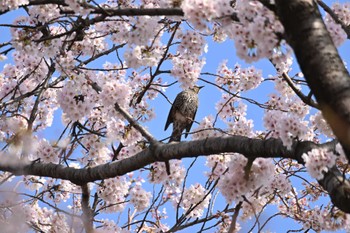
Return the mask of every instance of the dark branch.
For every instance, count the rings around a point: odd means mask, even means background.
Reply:
[[[350,158],[350,122],[350,76],[329,34],[323,21],[317,5],[314,0],[296,0],[292,1],[276,0],[277,13],[279,18],[285,29],[286,39],[293,49],[301,69],[310,88],[315,97],[324,117],[332,129],[337,138],[340,142],[349,160]]]

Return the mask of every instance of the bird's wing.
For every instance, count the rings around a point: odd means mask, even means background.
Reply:
[[[192,121],[187,125],[186,130],[185,137],[186,139],[191,128],[194,121],[197,110],[198,109],[196,109],[193,114],[193,117],[191,119]]]
[[[174,107],[173,104],[169,112],[165,126],[164,131],[166,131],[170,124],[173,123],[173,115]]]

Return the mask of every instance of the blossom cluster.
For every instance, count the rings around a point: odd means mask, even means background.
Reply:
[[[329,31],[335,45],[339,46],[345,42],[347,38],[347,34],[346,33],[340,24],[336,23],[333,19],[329,14],[326,14],[324,21],[328,30]],[[335,15],[342,21],[344,25],[349,25],[350,23],[350,4],[346,2],[344,3],[333,3],[331,8]]]
[[[244,117],[246,115],[244,110],[246,110],[246,105],[242,103],[239,104],[241,104],[240,106],[242,107],[238,107],[234,104],[237,100],[238,99],[233,96],[229,94],[225,93],[223,95],[222,93],[222,98],[217,103],[215,107],[218,113],[219,117],[223,120],[227,122],[232,121],[236,118]],[[239,111],[242,110],[244,111]]]
[[[78,41],[72,45],[71,49],[72,51],[76,51],[81,54],[79,55],[86,56],[93,56],[94,54],[102,52],[108,48],[108,46],[106,42],[105,43],[105,39],[101,33],[96,31],[94,28],[91,28],[85,31],[85,37],[83,41]],[[77,32],[72,34],[73,37],[77,36]]]
[[[78,77],[73,80],[68,81],[60,91],[58,94],[58,102],[64,113],[67,118],[73,121],[79,121],[84,117],[90,114],[94,106],[94,99],[90,96],[93,91],[91,87],[81,78]]]
[[[139,184],[137,185],[131,189],[130,194],[130,201],[134,206],[137,211],[142,211],[148,207],[149,207],[151,196],[151,192],[149,192],[145,191]]]
[[[84,136],[81,142],[84,146],[84,147],[81,152],[85,155],[77,160],[84,165],[94,166],[106,163],[106,162],[110,161],[111,157],[111,152],[104,142],[103,143],[97,135],[91,134]]]
[[[131,23],[134,23],[135,26],[131,28],[130,32],[126,35],[128,35],[128,40],[127,38],[128,43],[138,45],[147,45],[150,40],[154,39],[154,35],[158,30],[160,34],[163,31],[160,31],[160,26],[158,22],[160,19],[159,17],[143,16],[139,16],[139,17],[130,19]]]
[[[250,219],[257,213],[263,212],[263,209],[266,205],[268,201],[268,199],[265,195],[261,195],[261,194],[258,189],[256,192],[260,194],[255,196],[254,195],[249,195],[249,202],[243,202],[242,205],[242,212],[240,217],[242,221],[246,221]]]
[[[106,219],[102,219],[101,221],[102,223],[101,227],[95,230],[96,233],[130,233],[130,231],[126,229],[123,229],[116,224],[113,220]]]
[[[152,168],[150,174],[149,172],[148,178],[151,183],[158,183],[165,184],[166,186],[170,185],[174,185],[177,189],[182,182],[185,176],[185,169],[182,164],[181,160],[171,160],[169,161],[170,169],[170,173],[171,173],[168,177],[164,161],[162,162],[156,162],[152,164]]]
[[[210,137],[214,137],[221,136],[221,133],[220,133],[214,129],[214,120],[213,116],[209,115],[209,116],[204,117],[200,123],[196,128],[193,128],[192,132],[194,132],[193,136],[192,134],[192,139],[196,140],[200,139],[204,139]]]
[[[200,185],[199,183],[195,183],[197,184],[192,185],[187,189],[184,190],[182,198],[180,205],[185,211],[189,211],[189,212],[188,216],[194,218],[198,218],[202,216],[204,212],[204,209],[208,207],[211,196],[211,194],[207,194],[205,188]]]
[[[123,147],[118,155],[118,159],[123,159],[128,158],[136,154],[142,150],[143,149],[142,144],[138,145],[137,143],[136,145],[128,146]]]
[[[132,90],[128,82],[121,78],[117,76],[117,79],[113,79],[114,75],[107,74],[104,78],[107,80],[103,83],[101,83],[102,92],[98,95],[99,100],[102,102],[103,106],[105,106],[107,112],[110,108],[114,108],[114,104],[117,102],[121,107],[126,107],[130,102],[130,100],[132,96]]]
[[[228,164],[231,158],[231,156],[223,154],[214,154],[216,155],[211,155],[207,157],[205,165],[211,169],[211,171],[210,172],[206,172],[206,175],[210,177],[211,180],[215,180],[222,176],[228,167]]]
[[[266,186],[266,192],[277,191],[281,196],[288,195],[292,190],[292,185],[286,174],[280,173],[276,173],[278,174],[275,174],[269,186]]]
[[[171,56],[171,60],[172,64],[171,74],[180,82],[183,89],[186,89],[194,86],[198,79],[201,71],[206,62],[204,58],[201,58],[201,55],[205,52],[207,52],[207,45],[205,40],[203,36],[197,32],[193,32],[188,30],[183,33],[179,28],[176,37],[180,40],[180,44],[178,45],[176,53]]]
[[[184,33],[178,28],[177,37],[181,41],[177,49],[176,53],[170,56],[172,64],[171,75],[178,79],[183,89],[186,89],[194,86],[199,76],[202,69],[205,64],[205,59],[199,56],[206,50],[206,46],[205,41],[199,33],[187,31]]]
[[[41,36],[42,38],[42,34],[40,31],[36,30],[26,30],[20,27],[15,27],[10,30],[13,43],[13,45],[18,51],[22,51],[23,50],[27,52],[27,54],[33,54],[34,51],[38,51],[35,48],[33,40],[39,40]],[[34,26],[34,20],[33,20],[28,16],[20,16],[15,19],[13,23],[15,25],[23,25]]]
[[[29,3],[29,0],[5,0],[0,2],[0,11],[3,11],[16,9],[20,6],[25,5]]]
[[[54,148],[46,139],[42,139],[39,143],[38,148],[35,154],[36,154],[38,158],[40,158],[43,162],[48,163],[58,163],[59,159],[58,148]]]
[[[90,13],[92,9],[86,8],[85,8],[83,4],[83,0],[67,0],[64,2],[68,5],[67,9],[73,10],[74,12],[82,15],[86,15]]]
[[[66,180],[60,180],[54,179],[50,178],[52,179],[47,179],[43,188],[43,189],[52,190],[52,191],[45,194],[45,196],[48,200],[52,200],[55,203],[65,202],[67,201],[74,196],[74,199],[80,200],[79,199],[81,195],[81,190],[80,186],[78,186]],[[75,211],[81,210],[81,204],[78,200],[78,202],[74,204],[73,209],[74,207]],[[90,188],[93,185],[89,185]]]
[[[205,63],[204,59],[193,58],[193,60],[189,59],[187,58],[189,57],[182,57],[174,56],[172,60],[173,65],[173,69],[171,70],[171,74],[176,77],[177,77],[183,89],[187,89],[194,86],[196,82]]]
[[[100,208],[104,209],[103,211],[108,212],[106,213],[118,212],[123,211],[126,205],[126,196],[129,192],[129,190],[131,183],[124,177],[116,177],[114,178],[106,179],[97,189],[98,196],[104,201],[100,204]]]
[[[239,23],[228,19],[223,22],[224,31],[229,37],[234,40],[237,54],[240,58],[248,62],[253,62],[266,57],[271,58],[274,52],[274,49],[278,47],[279,43],[279,39],[277,38],[276,33],[283,33],[283,28],[280,22],[276,18],[273,12],[264,7],[262,3],[258,1],[254,1],[236,0],[234,11],[239,19]]]
[[[283,215],[290,216],[297,219],[298,222],[302,224],[304,230],[308,230],[312,229],[316,232],[327,231],[336,231],[340,229],[344,229],[346,225],[345,229],[348,230],[348,225],[347,225],[350,221],[349,215],[344,214],[337,209],[330,205],[320,207],[320,206],[311,206],[311,204],[306,197],[298,197],[298,194],[295,190],[290,196],[284,199],[284,203],[281,203],[278,207],[280,211]],[[340,215],[342,217],[336,217],[336,215]]]
[[[160,45],[154,45],[151,48],[147,46],[140,46],[139,45],[132,47],[128,48],[128,49],[124,54],[125,61],[127,66],[136,69],[142,66],[156,66],[162,57],[164,52],[164,48]]]
[[[228,171],[223,175],[222,175],[220,181],[219,179],[218,187],[222,194],[225,198],[228,203],[232,203],[234,201],[238,201],[242,200],[242,196],[254,191],[259,188],[270,184],[270,183],[274,173],[275,167],[271,159],[267,159],[261,158],[255,159],[250,169],[251,170],[247,170],[247,164],[248,160],[243,155],[235,153],[231,155],[231,159],[228,165]]]
[[[329,171],[329,169],[335,165],[336,160],[337,156],[331,151],[330,151],[323,149],[313,149],[307,153],[302,155],[302,157],[305,163],[305,166],[309,174],[314,178],[318,180],[320,180],[324,177],[324,173]]]
[[[60,12],[58,6],[55,4],[44,4],[46,5],[32,6],[28,9],[29,16],[30,15],[33,20],[36,20],[41,23],[46,23],[53,19],[54,19],[60,16]]]
[[[195,31],[191,31],[187,30],[186,32],[181,32],[177,33],[177,38],[181,41],[179,45],[178,46],[178,50],[179,54],[190,56],[199,56],[203,54],[203,52],[207,52],[207,45],[205,40],[203,36],[199,33]]]
[[[215,107],[221,120],[222,120],[227,124],[228,128],[227,132],[234,135],[240,135],[244,136],[253,137],[255,134],[253,130],[254,125],[252,120],[246,118],[247,110],[247,105],[240,101],[239,102],[237,97],[233,97],[226,93],[224,93],[221,98],[217,103]]]
[[[333,138],[334,136],[334,135],[330,127],[326,121],[323,117],[321,112],[320,111],[315,114],[311,116],[310,117],[310,121],[313,127],[319,131],[319,132],[328,137]]]
[[[271,61],[275,67],[278,75],[280,75],[284,72],[287,73],[291,71],[292,69],[293,59],[292,54],[293,56],[293,51],[291,47],[287,44],[285,42],[281,42],[280,48],[275,48],[273,53],[270,59],[271,59]],[[284,49],[284,50],[282,49],[283,47]]]
[[[202,31],[208,29],[207,22],[215,19],[220,17],[229,16],[233,13],[233,9],[230,4],[229,0],[210,1],[194,0],[183,0],[181,6],[182,10],[183,8],[184,14],[186,19],[193,24],[195,28]]]
[[[275,86],[274,87],[276,91],[280,94],[282,98],[286,97],[289,98],[293,98],[294,95],[295,97],[295,92],[283,77],[283,76],[278,74],[275,76],[269,75],[269,77],[268,78],[274,81]],[[298,90],[300,90],[300,85],[294,84],[295,88]]]
[[[95,24],[95,31],[101,34],[110,34],[110,40],[115,43],[118,44],[122,44],[126,42],[127,42],[128,37],[128,33],[129,33],[132,27],[130,23],[127,22],[127,20],[123,21],[118,17],[111,17],[111,21],[106,21],[99,23]]]
[[[262,70],[256,70],[256,68],[252,66],[248,68],[241,68],[239,64],[235,65],[233,70],[227,67],[227,60],[224,60],[219,66],[217,70],[218,77],[216,79],[216,84],[222,87],[227,86],[228,90],[235,93],[238,92],[246,91],[257,88],[263,80],[262,75]]]
[[[217,229],[218,230],[214,232],[217,233],[226,233],[228,229],[232,226],[232,217],[229,215],[224,213],[220,213],[219,216],[221,220],[218,225]],[[239,223],[240,222],[236,222],[235,224],[235,228],[232,233],[238,233],[242,229]]]
[[[283,97],[276,94],[271,94],[268,103],[269,109],[265,111],[264,120],[264,125],[266,129],[270,131],[270,137],[280,138],[284,142],[282,143],[290,149],[295,139],[304,140],[312,140],[314,134],[312,130],[308,126],[308,121],[304,120],[305,116],[309,113],[309,107],[303,103],[300,99],[294,96],[288,97]]]
[[[67,219],[65,215],[57,213],[53,209],[49,209],[46,207],[41,208],[38,204],[37,202],[34,202],[30,205],[25,205],[24,208],[24,214],[26,221],[39,227],[42,231],[53,232],[69,232],[73,225],[75,224],[69,225]],[[82,223],[78,223],[79,225]]]

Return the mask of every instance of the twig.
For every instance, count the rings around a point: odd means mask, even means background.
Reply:
[[[41,97],[43,93],[47,88],[48,82],[55,70],[54,65],[52,65],[47,68],[49,68],[49,72],[48,72],[47,76],[42,85],[42,88],[37,95],[37,98],[32,109],[30,117],[28,121],[28,130],[32,130],[32,127],[34,122],[37,115],[37,111],[39,106],[40,100],[41,102]]]
[[[317,103],[310,98],[306,96],[295,86],[293,82],[289,76],[285,71],[284,73],[283,71],[282,76],[284,79],[295,93],[304,103],[313,107],[319,109],[319,107],[318,103]]]
[[[240,202],[236,205],[234,213],[232,216],[232,219],[229,230],[228,229],[228,233],[234,233],[236,228],[236,224],[240,209],[241,209],[242,203],[243,202]]]
[[[128,112],[117,103],[115,103],[115,110],[119,112],[131,125],[132,126],[140,132],[149,142],[154,143],[158,141],[143,127],[135,120],[133,118]]]
[[[171,36],[170,37],[163,55],[158,64],[155,71],[151,77],[149,81],[143,90],[138,97],[136,101],[137,104],[140,103],[147,90],[150,88],[155,77],[159,74],[160,68],[164,61],[165,61],[169,50],[172,42],[175,36],[176,32],[179,27],[180,23],[176,23],[175,27],[174,25],[174,30]]]

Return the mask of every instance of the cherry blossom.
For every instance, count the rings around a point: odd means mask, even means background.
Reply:
[[[319,180],[323,178],[324,177],[324,173],[328,171],[331,167],[335,165],[336,157],[336,155],[332,152],[320,149],[314,149],[302,156],[305,162],[305,166],[309,174],[314,178]]]
[[[204,209],[208,207],[209,201],[211,197],[211,194],[209,194],[205,193],[205,188],[200,185],[199,183],[192,185],[187,189],[185,189],[182,199],[181,203],[180,204],[185,211],[189,211],[188,210],[193,208],[194,206],[194,209],[190,212],[189,217],[197,218],[202,216],[204,212]]]
[[[54,1],[2,0],[0,4],[1,31],[0,46],[0,161],[1,174],[0,223],[4,232],[87,232],[91,231],[105,233],[188,231],[201,228],[211,232],[238,232],[251,226],[251,231],[268,232],[284,217],[292,219],[299,230],[320,232],[325,231],[350,230],[350,216],[344,206],[339,206],[335,194],[346,195],[346,188],[341,192],[327,183],[329,176],[348,179],[349,169],[344,143],[328,123],[339,120],[325,114],[325,106],[318,98],[303,67],[287,30],[283,29],[281,17],[273,6],[279,3],[253,0],[140,0],[119,0],[93,1],[76,0]],[[188,137],[178,142],[165,142],[171,133],[162,131],[172,101],[171,94],[196,86],[206,86],[200,93],[200,104]],[[348,33],[344,28],[350,24],[350,3],[332,3],[329,9],[323,7],[321,1],[316,1],[333,42],[337,47],[347,43]],[[172,152],[169,176],[162,156]],[[235,140],[225,150],[220,142]],[[300,146],[309,146],[311,150],[299,152]],[[270,142],[276,143],[276,148],[267,148]],[[262,146],[265,152],[255,151]],[[339,128],[347,126],[339,121]]]
[[[58,94],[58,102],[60,105],[67,118],[74,121],[79,120],[83,117],[87,115],[91,112],[94,105],[93,101],[89,92],[93,91],[87,83],[83,80],[80,81],[78,77],[74,80],[70,80]],[[80,85],[85,85],[85,89],[83,86]]]
[[[190,0],[184,0],[181,5],[181,7],[183,10],[186,18],[199,30],[203,30],[207,29],[207,24],[205,23],[219,17],[228,16],[232,14],[233,10],[230,6],[230,1],[226,0],[222,0],[214,2],[210,1]]]
[[[29,14],[32,18],[33,20],[37,20],[42,23],[45,23],[56,18],[60,15],[58,6],[53,4],[49,4],[47,5],[33,6],[29,8]]]
[[[325,23],[336,46],[340,46],[346,40],[347,36],[345,32],[342,28],[340,24],[336,23],[329,14],[326,14],[325,19]],[[332,8],[333,12],[335,13],[344,24],[344,25],[348,25],[350,22],[349,14],[350,10],[350,4],[348,3],[334,3],[333,5],[332,3]]]
[[[179,80],[183,89],[189,88],[194,86],[198,79],[201,71],[205,63],[205,60],[196,58],[189,60],[186,55],[185,57],[174,56],[172,59],[173,67],[172,71],[171,69],[171,74]]]
[[[14,0],[16,1],[10,0],[4,0],[6,1],[2,1],[0,5],[0,9],[1,11],[6,10],[12,10],[17,8],[22,5],[28,4],[29,2],[29,0]]]
[[[233,201],[237,201],[242,200],[242,195],[248,195],[249,192],[253,192],[257,189],[265,185],[269,185],[271,181],[271,176],[274,172],[274,165],[270,159],[264,159],[260,158],[254,161],[250,171],[245,171],[247,162],[247,159],[243,156],[239,154],[232,154],[230,162],[228,164],[228,171],[222,176],[218,183],[218,187],[229,204]]]
[[[125,179],[126,178],[121,177],[118,177],[114,178],[108,179],[99,187],[98,188],[98,195],[102,198],[103,202],[99,204],[99,208],[103,208],[103,212],[113,212],[117,211],[119,212],[124,210],[126,203],[126,196],[129,192],[130,182]]]
[[[149,207],[150,202],[151,194],[150,192],[146,192],[140,185],[137,185],[131,189],[131,196],[130,201],[134,206],[137,211],[142,211],[146,208]]]
[[[96,232],[97,233],[127,233],[131,232],[126,229],[123,229],[118,226],[113,220],[103,219],[102,221],[103,223],[101,227],[102,228],[97,229]]]
[[[262,75],[262,70],[257,70],[253,67],[248,67],[250,68],[243,69],[237,64],[235,65],[234,70],[227,68],[227,60],[221,63],[217,71],[218,75],[216,82],[219,86],[227,86],[230,91],[235,92],[247,91],[253,89],[257,88],[263,80]]]

